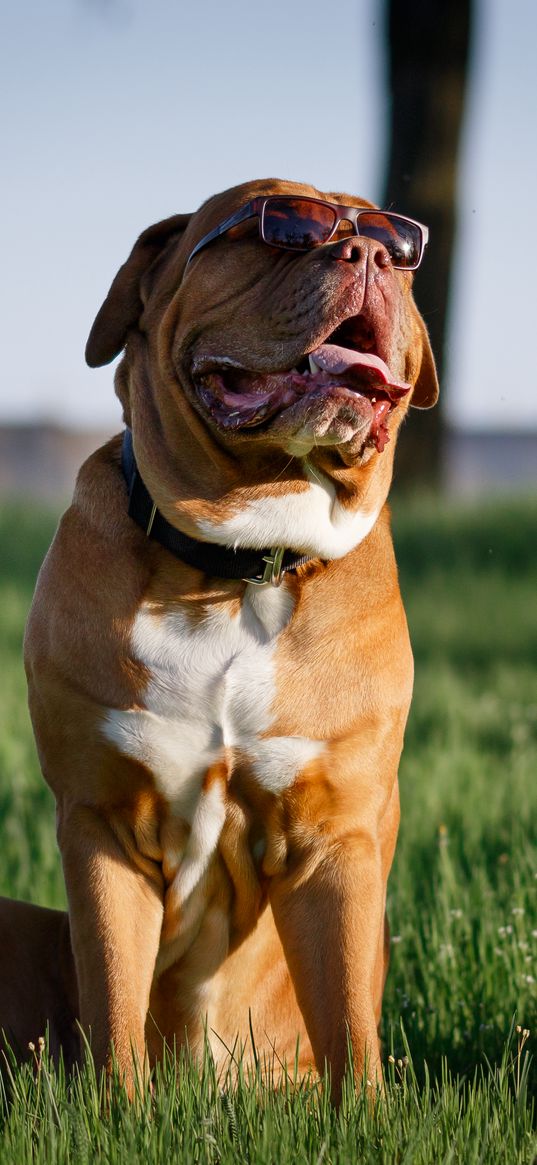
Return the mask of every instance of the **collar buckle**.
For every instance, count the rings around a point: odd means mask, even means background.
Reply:
[[[243,581],[257,586],[270,585],[278,588],[281,584],[283,576],[282,564],[285,551],[285,547],[273,547],[268,555],[263,556],[262,560],[266,565],[263,574],[252,577],[244,578]]]

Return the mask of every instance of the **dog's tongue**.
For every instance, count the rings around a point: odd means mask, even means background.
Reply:
[[[363,379],[365,373],[370,382],[383,386],[393,400],[405,395],[410,389],[411,385],[396,379],[391,373],[389,368],[381,358],[374,354],[367,352],[360,352],[333,344],[324,344],[310,354],[310,358],[318,368],[334,376],[340,376],[345,375],[347,379],[351,378],[354,371]]]

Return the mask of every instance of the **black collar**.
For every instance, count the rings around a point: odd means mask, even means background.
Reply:
[[[121,454],[121,465],[129,492],[128,514],[145,531],[147,536],[155,540],[182,561],[212,577],[243,580],[259,585],[268,583],[278,586],[284,573],[291,571],[311,560],[311,555],[301,555],[281,547],[259,550],[243,548],[235,550],[220,545],[196,540],[171,525],[157,509],[139,473],[134,454],[131,429],[127,428],[124,433]]]

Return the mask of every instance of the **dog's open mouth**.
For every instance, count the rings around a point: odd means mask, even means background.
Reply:
[[[352,406],[353,397],[362,415],[367,414],[368,428],[367,440],[381,453],[389,439],[387,419],[399,400],[410,391],[411,385],[395,378],[382,358],[373,351],[341,345],[339,339],[349,340],[343,328],[339,328],[320,346],[308,354],[291,370],[268,373],[254,372],[223,361],[198,375],[194,382],[200,401],[220,428],[231,431],[262,427],[304,398],[334,395]]]

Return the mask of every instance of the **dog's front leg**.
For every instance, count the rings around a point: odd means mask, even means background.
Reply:
[[[85,806],[58,806],[58,834],[68,895],[72,943],[77,973],[81,1024],[89,1039],[96,1066],[110,1069],[113,1055],[129,1094],[133,1093],[136,1072],[145,1072],[144,1031],[151,985],[158,948],[163,914],[162,895],[157,866],[154,880],[135,866],[127,856],[106,819],[99,813]]]
[[[385,969],[385,910],[386,880],[393,853],[398,820],[398,799],[396,782],[380,810],[371,797],[362,800],[361,813],[355,811],[361,800],[359,790],[350,813],[347,795],[339,799],[332,780],[316,781],[328,791],[331,810],[320,815],[311,811],[316,792],[309,797],[307,781],[287,797],[280,820],[285,838],[275,845],[275,851],[286,852],[285,867],[273,875],[270,895],[273,912],[319,1071],[329,1068],[333,1101],[339,1103],[351,1043],[355,1081],[359,1086],[365,1069],[374,1088],[382,1079],[377,1028]]]

